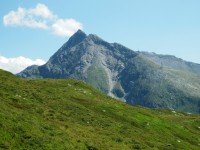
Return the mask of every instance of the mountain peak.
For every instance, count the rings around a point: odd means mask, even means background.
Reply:
[[[76,32],[71,36],[69,40],[72,39],[85,39],[83,38],[87,37],[86,32],[85,34],[82,30],[78,29],[80,30],[76,30],[78,31]]]
[[[72,47],[78,44],[86,38],[87,36],[83,31],[79,29],[79,30],[72,35],[69,39],[67,43],[67,47]]]
[[[75,36],[80,35],[78,36],[82,35],[85,35],[86,36],[85,32],[84,32],[80,29],[78,29],[77,32],[76,32],[71,36]]]

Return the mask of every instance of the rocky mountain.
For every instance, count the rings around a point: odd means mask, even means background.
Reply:
[[[18,74],[17,75],[23,78],[73,78],[84,81],[99,90],[111,96],[122,100],[131,105],[140,105],[153,108],[168,108],[182,111],[198,113],[200,112],[200,65],[182,60],[173,56],[167,55],[160,55],[153,53],[134,51],[118,43],[109,43],[93,34],[86,35],[83,31],[79,30],[49,59],[49,60],[45,65],[39,66],[31,66]]]

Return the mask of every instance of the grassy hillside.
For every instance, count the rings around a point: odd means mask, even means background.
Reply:
[[[109,83],[108,78],[106,72],[102,67],[93,65],[94,66],[90,66],[89,69],[88,68],[86,75],[87,73],[87,77],[86,82],[90,85],[98,90],[103,91],[101,92],[108,93],[109,91]]]
[[[141,107],[133,107],[121,102],[115,100],[105,95],[100,93],[82,82],[73,80],[33,79],[20,79],[7,72],[0,70],[0,149],[49,149],[68,149],[72,150],[83,149],[89,150],[106,149],[112,150],[141,149],[191,149],[195,150],[200,148],[200,116],[172,111],[163,109],[149,109]]]

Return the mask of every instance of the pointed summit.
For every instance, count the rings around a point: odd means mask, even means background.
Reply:
[[[69,39],[67,43],[67,47],[73,47],[73,46],[78,44],[86,38],[87,36],[83,31],[79,29],[79,30],[72,35]]]
[[[82,34],[86,35],[85,32],[84,32],[80,29],[78,29],[77,32],[74,33],[74,35],[78,35],[76,34],[80,35]]]

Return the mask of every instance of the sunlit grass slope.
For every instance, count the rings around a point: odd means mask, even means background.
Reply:
[[[99,92],[82,82],[74,80],[36,79],[20,79],[7,72],[0,70],[0,149],[30,149],[65,150],[63,149],[72,150],[84,149],[92,150],[103,149],[115,150],[144,149],[189,149],[200,149],[200,119],[199,115],[186,114],[164,109],[149,109],[141,107],[134,107],[115,100]]]

